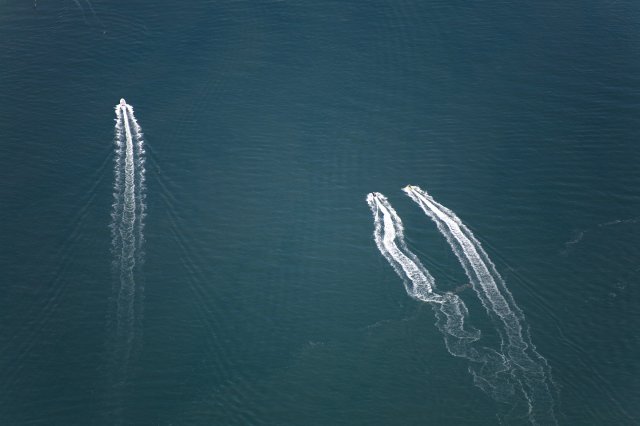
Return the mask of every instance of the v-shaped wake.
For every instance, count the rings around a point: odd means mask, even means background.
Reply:
[[[115,133],[114,185],[112,212],[111,216],[112,258],[114,277],[111,318],[110,359],[113,388],[121,388],[126,381],[128,368],[132,354],[140,344],[143,286],[141,268],[144,261],[144,221],[146,213],[145,155],[143,134],[134,114],[133,108],[122,99],[115,107],[116,118]]]

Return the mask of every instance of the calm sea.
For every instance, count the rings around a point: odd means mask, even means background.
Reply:
[[[373,190],[384,194],[402,219],[407,247],[419,258],[441,291],[456,289],[469,310],[465,326],[482,332],[478,345],[499,348],[500,324],[488,317],[455,255],[434,223],[400,188],[417,184],[458,216],[480,241],[525,317],[521,324],[544,363],[555,422],[561,425],[640,425],[640,121],[640,3],[631,0],[505,1],[316,0],[248,1],[0,0],[0,425],[532,425],[519,392],[505,402],[475,385],[470,360],[450,354],[430,305],[412,298],[373,240],[374,220],[364,197]],[[122,97],[132,109],[116,107]]]

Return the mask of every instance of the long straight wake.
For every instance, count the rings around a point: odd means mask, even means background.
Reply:
[[[125,384],[132,353],[139,344],[141,315],[141,303],[143,292],[143,282],[141,274],[141,267],[144,261],[144,219],[146,214],[145,157],[143,134],[134,114],[132,107],[122,100],[115,108],[116,117],[115,133],[114,184],[113,202],[111,215],[112,265],[114,275],[113,296],[111,350],[110,359],[113,388],[121,388]]]
[[[133,143],[135,151],[135,164],[136,174],[135,197],[138,201],[139,208],[137,216],[137,235],[136,260],[141,265],[144,261],[144,220],[146,216],[146,170],[145,165],[146,161],[145,156],[144,136],[141,128],[135,117],[132,105],[127,105],[126,107],[133,132]]]
[[[489,314],[497,318],[500,325],[498,332],[503,339],[499,350],[480,345],[481,331],[465,326],[465,320],[469,314],[467,307],[459,296],[453,292],[441,292],[436,289],[435,280],[418,259],[408,248],[404,240],[404,229],[400,218],[385,197],[379,193],[371,193],[366,197],[374,218],[374,239],[379,250],[402,279],[408,294],[415,299],[429,303],[435,311],[436,325],[443,335],[447,349],[452,355],[470,360],[469,372],[473,375],[475,384],[498,401],[515,407],[521,405],[529,421],[534,424],[557,424],[553,412],[553,401],[549,389],[546,376],[548,368],[545,360],[537,353],[521,323],[524,317],[506,288],[502,279],[477,240],[453,213],[436,203],[431,205],[438,208],[428,210],[440,221],[436,223],[453,249],[468,275],[472,285]],[[407,187],[406,192],[422,207],[421,201],[428,196],[416,187]],[[451,232],[445,233],[441,227],[448,223],[445,218],[455,224],[461,230],[459,234]]]

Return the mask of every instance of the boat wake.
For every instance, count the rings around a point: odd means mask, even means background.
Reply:
[[[144,288],[141,269],[144,262],[144,223],[146,212],[145,155],[143,134],[134,114],[133,108],[122,99],[115,109],[116,116],[115,133],[114,188],[111,222],[113,285],[111,316],[110,361],[112,378],[112,387],[118,388],[124,386],[131,358],[140,343],[143,292]]]
[[[479,242],[455,214],[438,203],[424,191],[413,185],[403,189],[436,224],[456,255],[470,281],[471,286],[496,326],[501,342],[499,348],[491,348],[481,342],[481,332],[464,324],[469,315],[467,307],[456,291],[442,292],[437,290],[434,279],[415,255],[406,246],[401,219],[385,197],[379,193],[368,193],[367,200],[374,217],[374,238],[379,250],[402,279],[409,296],[430,304],[435,312],[437,328],[442,332],[447,349],[452,355],[470,360],[469,370],[474,379],[474,384],[490,395],[497,401],[509,405],[508,417],[525,417],[531,424],[548,425],[556,424],[550,374],[546,360],[538,353],[531,341],[522,312],[515,303],[503,280]]]

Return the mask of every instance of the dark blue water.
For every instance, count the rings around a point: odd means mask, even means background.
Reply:
[[[411,298],[373,241],[373,221],[364,196],[374,190],[385,194],[404,222],[406,242],[444,290],[466,283],[465,273],[437,228],[400,189],[407,184],[419,185],[459,216],[481,242],[525,316],[533,344],[548,363],[554,387],[555,419],[562,425],[628,425],[640,423],[640,311],[640,154],[638,150],[640,99],[640,6],[633,1],[501,2],[187,1],[183,2],[67,1],[3,2],[0,13],[0,425],[355,425],[475,425],[532,424],[520,407],[501,403],[474,385],[468,362],[448,353],[431,307]],[[117,148],[114,144],[115,106],[122,96],[133,106],[144,136],[146,178],[144,227],[136,224],[135,266],[130,275],[122,274],[122,240],[113,237]],[[469,306],[468,324],[482,331],[487,344],[496,344],[496,328],[469,290],[460,291]]]

